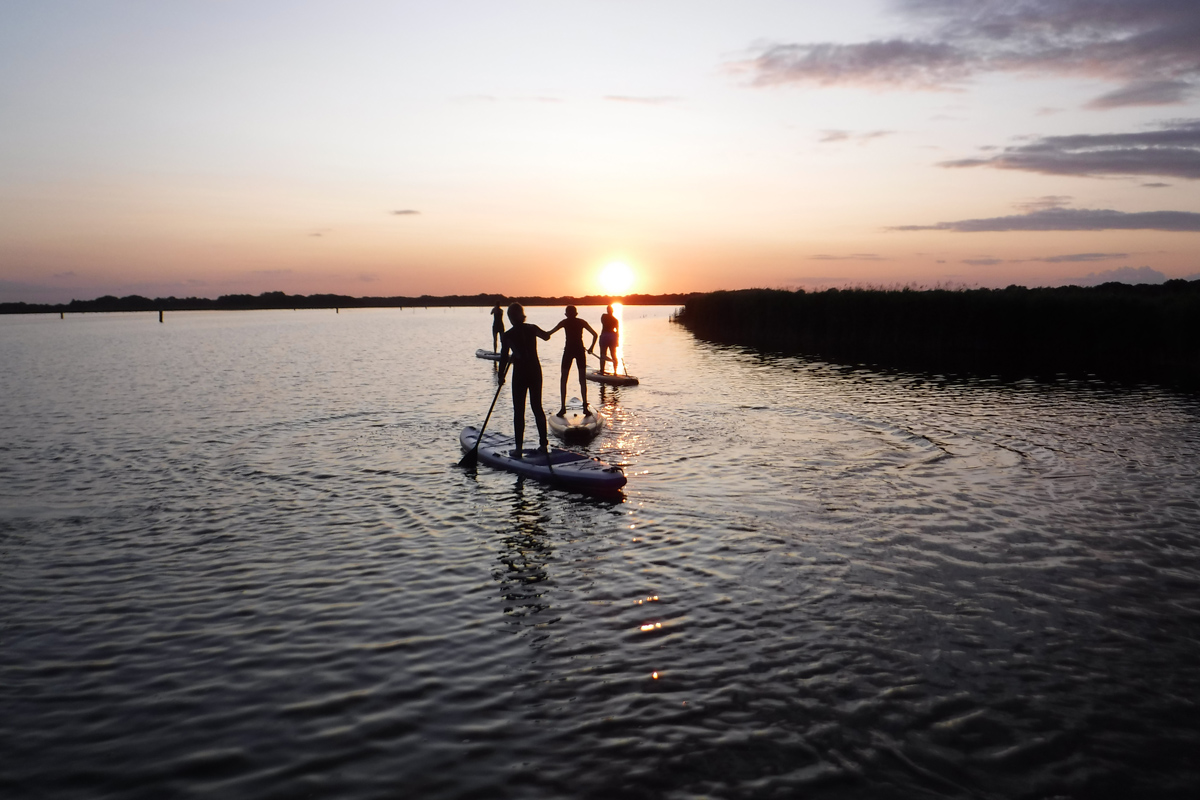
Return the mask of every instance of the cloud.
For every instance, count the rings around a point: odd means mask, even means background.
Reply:
[[[1003,259],[988,257],[983,258],[969,259],[964,259],[963,263],[974,266],[989,266],[1003,263]]]
[[[639,96],[609,95],[604,97],[606,101],[635,104],[648,105],[664,105],[679,102],[681,98],[666,96]]]
[[[1081,278],[1073,278],[1068,282],[1082,286],[1093,286],[1111,282],[1118,282],[1128,284],[1163,284],[1167,279],[1166,275],[1147,266],[1137,268],[1126,266],[1097,273],[1091,273]]]
[[[1187,179],[1200,179],[1200,119],[1173,120],[1156,130],[1132,133],[1110,134],[1087,134],[1041,137],[1021,145],[1007,148],[997,156],[941,162],[940,166],[952,168],[985,167],[1019,170],[1045,174],[1093,177],[1120,175],[1163,175]]]
[[[1129,213],[1103,209],[1078,209],[1050,208],[1012,216],[942,222],[932,225],[909,225],[892,227],[887,230],[905,231],[940,230],[959,232],[1035,231],[1153,230],[1176,232],[1200,232],[1200,213],[1173,211],[1162,211]]]
[[[891,5],[909,27],[915,26],[921,33],[910,38],[892,37],[857,43],[779,43],[761,46],[750,59],[731,65],[734,70],[749,74],[752,86],[802,85],[867,87],[877,89],[945,90],[958,88],[976,75],[1006,73],[1034,76],[1100,78],[1123,86],[1092,101],[1092,108],[1181,103],[1200,79],[1200,49],[1195,45],[1200,31],[1200,3],[1190,0],[1040,0],[1031,3],[1006,0],[895,0]]]
[[[401,210],[395,210],[389,213],[393,215],[405,216],[410,215],[417,215],[421,213],[417,210],[409,209],[403,209]]]
[[[1085,108],[1104,110],[1117,107],[1167,105],[1184,103],[1194,90],[1193,85],[1183,81],[1165,80],[1136,82],[1095,98],[1086,104]]]
[[[876,254],[853,254],[842,256],[826,254],[818,254],[809,257],[810,260],[853,260],[857,261],[866,260],[877,261],[888,260]]]
[[[1129,254],[1123,253],[1080,253],[1029,259],[1026,261],[1037,261],[1047,263],[1089,262],[1107,260],[1127,258]]]
[[[67,271],[63,272],[54,273],[51,277],[58,279],[69,279],[77,277],[77,273],[73,271]]]
[[[891,135],[896,131],[886,130],[879,130],[860,133],[855,133],[848,130],[824,130],[821,137],[818,141],[821,143],[831,143],[854,140],[861,144],[865,144],[869,141]]]
[[[295,271],[287,267],[282,269],[260,270],[252,270],[249,274],[256,276],[276,277],[290,275]]]
[[[1166,188],[1172,185],[1171,184],[1160,182],[1147,182],[1140,185],[1144,188]]]
[[[1063,207],[1069,204],[1072,199],[1070,196],[1058,195],[1047,195],[1035,199],[1016,204],[1015,207],[1022,211],[1031,212]]]

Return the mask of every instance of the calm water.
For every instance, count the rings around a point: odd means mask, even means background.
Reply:
[[[457,470],[459,429],[481,422],[496,386],[493,365],[472,356],[491,341],[488,309],[196,313],[47,317],[0,317],[0,797],[11,798],[602,798],[891,798],[1194,797],[1200,777],[1200,400],[1151,388],[954,381],[851,369],[700,343],[658,309],[626,309],[629,368],[644,384],[602,392],[613,423],[589,451],[625,467],[630,482],[620,502],[587,499],[487,469]],[[558,339],[543,347],[548,407],[557,402]],[[506,390],[489,427],[512,432]],[[550,327],[561,310],[531,308],[531,320]]]

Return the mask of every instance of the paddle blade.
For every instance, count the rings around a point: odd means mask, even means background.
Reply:
[[[468,451],[458,463],[459,467],[469,468],[476,465],[478,457],[478,451],[479,443],[477,441],[475,446]]]

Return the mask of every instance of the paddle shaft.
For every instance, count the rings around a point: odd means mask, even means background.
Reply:
[[[623,370],[626,376],[629,377],[628,371],[625,365],[625,360],[621,359],[619,363]],[[602,366],[605,359],[601,356],[590,351],[589,352],[591,355],[601,361]],[[615,373],[615,362],[614,364],[614,375]]]

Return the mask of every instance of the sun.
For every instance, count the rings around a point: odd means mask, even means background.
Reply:
[[[634,274],[632,270],[625,262],[614,261],[607,264],[599,274],[599,282],[605,293],[609,295],[622,296],[628,292],[634,281]]]

